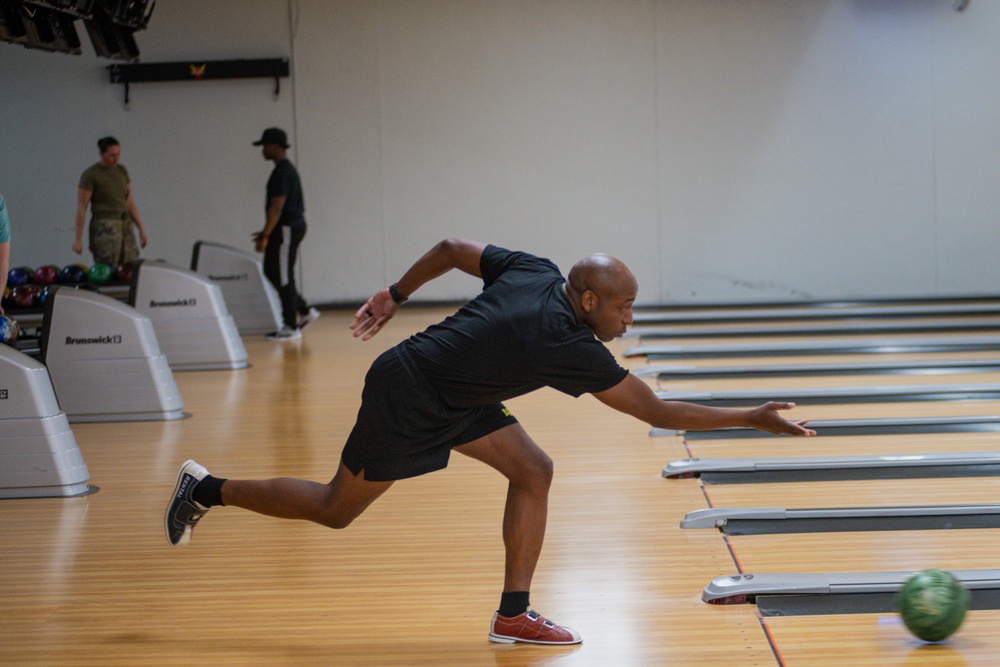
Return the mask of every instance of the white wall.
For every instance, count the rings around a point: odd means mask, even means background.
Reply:
[[[77,185],[81,171],[98,160],[97,138],[110,134],[122,142],[122,160],[133,180],[133,191],[151,242],[144,255],[189,267],[193,243],[201,238],[248,246],[250,232],[263,225],[264,185],[271,166],[251,144],[269,124],[292,126],[292,81],[285,78],[281,95],[275,100],[273,79],[132,84],[128,108],[124,103],[124,87],[110,84],[106,60],[95,58],[81,23],[76,25],[85,49],[81,57],[25,49],[12,44],[0,44],[0,122],[3,156],[0,166],[0,189],[9,203],[12,220],[12,263],[34,266],[50,262],[60,265],[93,259],[85,248],[82,258],[72,253]],[[207,0],[198,2],[158,2],[148,30],[136,34],[144,62],[277,57],[289,55],[288,8],[284,2]]]
[[[76,179],[96,157],[95,139],[108,132],[118,136],[152,242],[145,255],[187,265],[193,243],[201,238],[249,248],[248,235],[263,224],[263,186],[270,167],[249,144],[266,125],[283,125],[293,136],[292,156],[303,176],[310,229],[303,255],[304,292],[314,302],[357,301],[396,277],[439,237],[464,236],[548,255],[565,268],[588,251],[607,251],[629,262],[641,282],[640,300],[745,300],[997,292],[999,236],[994,230],[1000,137],[995,118],[1000,95],[1000,3],[975,0],[961,14],[950,0],[253,0],[160,1],[147,31],[137,35],[144,62],[291,56],[294,71],[275,100],[270,80],[133,85],[130,109],[88,46],[80,58],[0,45],[1,186],[14,216],[14,263],[70,263]],[[453,276],[425,288],[423,298],[446,299],[474,294],[476,282]]]

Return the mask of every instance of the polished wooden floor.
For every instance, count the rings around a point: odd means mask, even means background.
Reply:
[[[366,368],[382,350],[441,317],[447,311],[410,308],[370,343],[351,338],[348,313],[327,312],[298,343],[273,343],[258,337],[244,339],[253,366],[246,370],[175,373],[190,418],[183,421],[73,425],[75,435],[99,493],[80,498],[0,500],[0,665],[880,665],[996,665],[1000,612],[971,612],[961,630],[945,645],[925,645],[913,639],[893,614],[760,619],[752,606],[715,607],[700,602],[701,589],[715,576],[750,571],[842,571],[996,567],[997,530],[848,533],[725,538],[714,530],[679,530],[685,512],[713,505],[829,506],[941,502],[1000,502],[1000,481],[991,478],[770,484],[702,487],[698,480],[664,480],[662,465],[688,453],[680,438],[649,438],[647,426],[607,409],[589,395],[576,400],[546,389],[510,402],[509,407],[556,462],[547,540],[532,589],[533,607],[583,634],[585,643],[572,649],[488,643],[487,628],[501,589],[503,557],[500,528],[506,486],[497,473],[458,454],[443,472],[398,483],[349,529],[339,531],[222,508],[212,510],[185,549],[169,548],[163,534],[163,511],[179,463],[193,457],[223,477],[293,476],[325,481],[333,474],[355,414]],[[971,434],[942,437],[691,442],[696,456],[872,451],[972,451],[995,448],[997,437]],[[966,414],[1000,409],[996,402],[980,404],[865,406],[864,413]],[[797,417],[836,417],[845,405],[797,409]],[[616,341],[612,347],[618,354],[635,341]]]

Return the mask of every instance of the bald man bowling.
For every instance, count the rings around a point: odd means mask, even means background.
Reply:
[[[530,607],[529,590],[545,535],[548,495],[553,473],[552,459],[534,442],[502,402],[546,386],[576,397],[589,392],[603,403],[658,428],[685,430],[751,427],[772,433],[814,435],[804,421],[791,422],[779,414],[795,404],[772,402],[753,409],[725,409],[661,400],[646,383],[622,368],[604,343],[622,335],[632,320],[632,309],[639,285],[623,262],[603,254],[592,255],[575,264],[565,279],[556,265],[545,258],[466,240],[448,239],[437,244],[410,267],[398,282],[377,292],[354,314],[353,335],[367,341],[377,334],[419,287],[455,268],[483,280],[483,291],[453,315],[387,350],[375,361],[367,374],[357,421],[343,449],[338,471],[328,484],[288,478],[253,481],[217,478],[192,460],[182,465],[165,517],[167,536],[173,546],[186,545],[197,522],[215,505],[235,506],[277,518],[307,520],[333,528],[345,528],[396,481],[446,468],[452,451],[482,461],[506,477],[509,483],[502,529],[506,553],[504,585],[499,606],[490,623],[489,640],[500,643],[575,644],[583,641],[577,632],[546,619]]]

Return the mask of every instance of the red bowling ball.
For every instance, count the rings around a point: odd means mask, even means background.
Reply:
[[[46,265],[38,268],[34,271],[32,279],[32,284],[43,286],[55,284],[57,282],[59,275],[59,268],[51,265]]]
[[[11,295],[11,302],[15,308],[24,309],[37,307],[38,304],[39,292],[38,288],[32,285],[23,285],[13,288]]]
[[[120,264],[115,268],[115,280],[124,283],[131,283],[133,275],[133,265],[130,261],[126,263]]]

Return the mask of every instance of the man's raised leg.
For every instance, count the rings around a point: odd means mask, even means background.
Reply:
[[[167,509],[165,520],[168,540],[175,546],[186,544],[190,539],[194,527],[211,506],[219,504],[242,508],[272,517],[312,521],[333,528],[345,528],[394,483],[364,480],[364,471],[355,476],[342,462],[335,477],[327,484],[292,478],[277,478],[265,480],[219,480],[211,477],[206,469],[193,461],[186,461],[179,470],[173,495]],[[219,502],[213,502],[207,488],[217,484]]]

